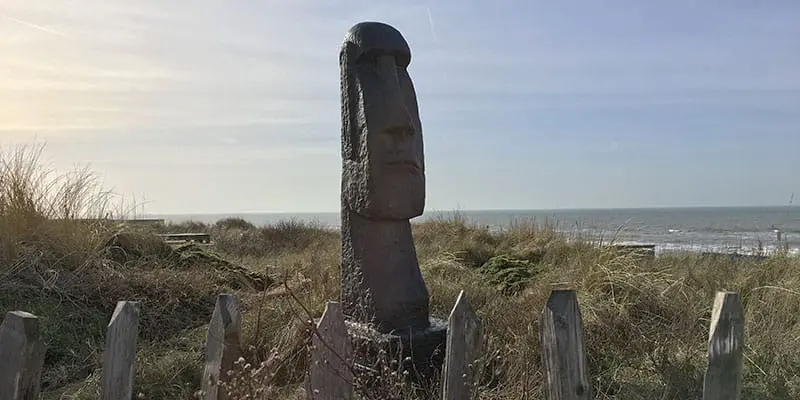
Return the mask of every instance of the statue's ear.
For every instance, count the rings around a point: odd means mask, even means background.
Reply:
[[[359,51],[356,45],[350,41],[346,41],[343,45],[340,52],[340,85],[342,114],[341,112],[342,126],[343,158],[354,161],[358,161],[360,157],[360,133],[358,127],[358,120],[360,112],[359,107],[356,73],[355,68],[355,59],[358,55]]]

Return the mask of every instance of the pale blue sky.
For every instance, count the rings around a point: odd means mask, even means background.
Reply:
[[[361,20],[389,22],[403,33],[412,47],[411,74],[417,88],[426,147],[428,209],[568,208],[787,204],[790,194],[800,189],[800,1],[432,1],[250,1],[0,0],[0,145],[46,140],[46,155],[59,169],[87,161],[117,192],[146,199],[149,213],[336,211],[339,207],[340,145],[338,48],[347,29]]]

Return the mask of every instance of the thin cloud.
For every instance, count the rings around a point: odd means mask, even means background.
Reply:
[[[439,43],[438,38],[436,34],[434,23],[431,10],[429,6],[427,8],[426,6],[428,18],[431,32],[434,42]]]
[[[8,15],[3,15],[3,18],[8,20],[28,27],[34,29],[44,32],[60,36],[65,36],[64,33],[47,26],[33,23],[16,18],[12,17]]]

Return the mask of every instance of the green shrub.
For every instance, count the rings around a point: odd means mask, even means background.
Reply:
[[[214,225],[215,228],[224,230],[233,229],[246,230],[250,230],[255,229],[255,226],[251,223],[242,218],[238,217],[230,217],[217,221]]]
[[[498,288],[502,293],[511,295],[519,292],[524,289],[527,283],[535,274],[535,266],[529,260],[518,259],[505,255],[500,255],[491,258],[479,268],[479,272],[488,277],[488,282]]]

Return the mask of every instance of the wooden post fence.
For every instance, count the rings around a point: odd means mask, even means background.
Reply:
[[[592,398],[592,390],[584,344],[582,319],[575,290],[553,290],[542,311],[540,325],[544,398],[548,400],[583,400]],[[703,383],[703,400],[737,400],[741,395],[744,342],[744,315],[739,294],[732,292],[717,292],[714,302],[708,340],[708,364]],[[309,369],[305,386],[307,398],[313,400],[323,399],[350,400],[354,397],[353,351],[339,302],[328,302],[312,338]],[[40,333],[39,318],[23,311],[10,311],[0,325],[0,400],[38,400],[45,350]],[[441,396],[445,400],[476,399],[484,341],[483,326],[471,306],[465,293],[461,291],[450,314]],[[140,307],[138,302],[119,301],[108,325],[102,375],[102,400],[131,400],[134,396],[134,375]],[[201,386],[205,400],[227,399],[227,394],[220,384],[241,354],[241,317],[235,295],[221,294],[217,298],[207,333],[206,357]]]
[[[713,307],[709,333],[708,348],[708,364],[704,379],[704,385],[703,400],[735,400],[740,398],[743,360],[744,338],[744,315],[738,294],[730,292],[717,292]]]
[[[588,365],[584,345],[582,320],[575,290],[553,290],[543,310],[540,327],[542,367],[545,381],[543,386],[546,400],[587,400],[592,398],[590,381],[588,374]]]
[[[477,398],[477,379],[479,378],[481,353],[483,345],[483,328],[481,322],[473,310],[463,290],[459,294],[448,320],[448,330],[442,384],[442,400],[468,400]]]
[[[39,396],[41,375],[44,362],[45,348],[40,335],[39,321],[37,317],[29,313],[21,311],[12,311],[7,313],[5,318],[0,326],[0,399],[7,400],[38,400]]]
[[[337,302],[328,302],[324,312],[316,327],[312,340],[308,378],[306,385],[306,395],[308,400],[349,400],[353,398],[353,351],[352,344],[348,336],[341,305]]]
[[[135,370],[136,350],[136,345],[138,333],[140,307],[139,302],[119,301],[113,313],[107,329],[104,357],[102,388],[103,400],[129,400],[133,398],[133,390]]]
[[[227,392],[221,388],[220,381],[227,379],[227,372],[233,369],[234,363],[241,355],[241,319],[236,296],[229,294],[220,294],[217,299],[208,330],[206,349],[206,359],[201,384],[205,400],[227,400]]]

